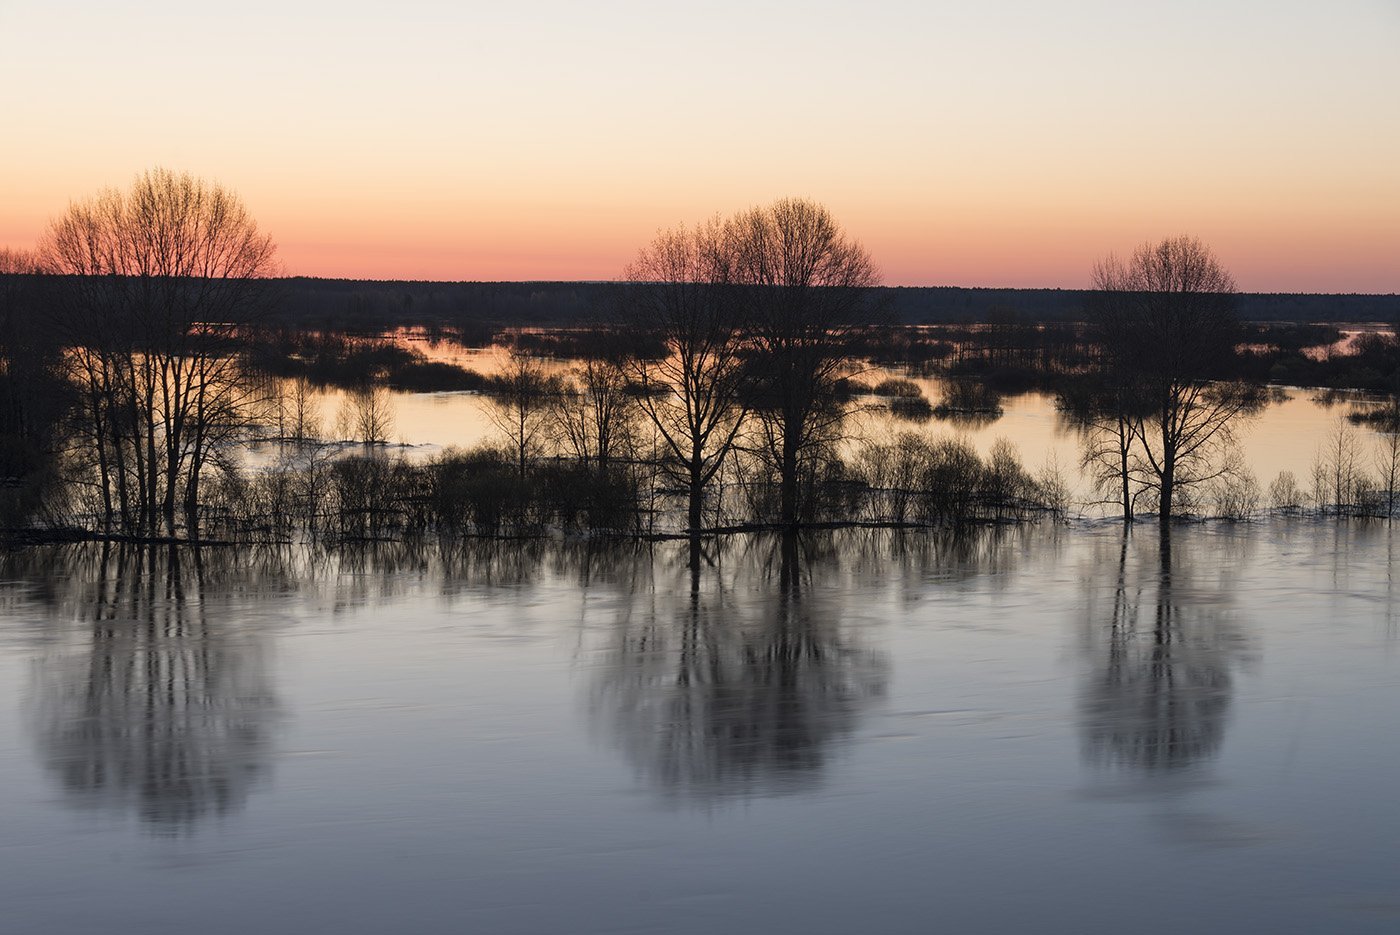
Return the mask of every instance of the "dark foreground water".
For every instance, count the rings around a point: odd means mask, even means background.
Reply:
[[[0,601],[0,930],[29,933],[459,933],[743,932],[1392,933],[1400,929],[1400,665],[1392,532],[1386,527],[1279,522],[1179,528],[1165,549],[1150,524],[1125,541],[1115,525],[988,532],[962,539],[854,531],[797,542],[753,537],[693,557],[682,544],[618,548],[513,543],[333,556],[37,550],[2,557]]]

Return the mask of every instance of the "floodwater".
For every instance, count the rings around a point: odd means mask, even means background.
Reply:
[[[919,423],[897,418],[871,398],[858,403],[845,428],[851,450],[870,440],[888,440],[898,432],[913,432],[933,438],[948,436],[964,439],[985,457],[1000,438],[1012,442],[1027,469],[1035,473],[1051,467],[1061,475],[1082,511],[1095,497],[1079,468],[1083,436],[1056,406],[1054,396],[1036,392],[1003,397],[1001,415],[993,418],[932,419]],[[1306,489],[1320,449],[1330,445],[1339,429],[1356,435],[1360,470],[1376,473],[1374,461],[1382,456],[1383,439],[1371,428],[1352,428],[1346,421],[1347,412],[1366,406],[1362,394],[1291,387],[1274,388],[1275,400],[1255,414],[1236,420],[1233,428],[1240,452],[1262,491],[1282,472],[1290,472],[1301,489]],[[466,448],[499,442],[504,435],[490,397],[471,392],[415,393],[391,393],[391,439],[404,447],[394,448],[409,457],[425,457],[451,447]],[[315,395],[322,422],[331,434],[339,412],[349,405],[345,392],[331,390]],[[500,359],[497,351],[484,350],[450,358],[482,372],[490,372]],[[944,383],[937,377],[914,378],[934,405],[944,396]],[[868,383],[899,374],[874,368],[862,376]],[[556,371],[567,372],[568,362],[549,362]]]
[[[1391,526],[1285,519],[1180,526],[1165,544],[1150,523],[1125,536],[1114,523],[984,530],[964,538],[853,529],[804,539],[734,538],[692,554],[683,542],[613,546],[561,541],[387,547],[377,552],[129,551],[83,547],[32,549],[0,556],[0,890],[5,931],[47,933],[803,933],[902,932],[1392,933],[1400,929],[1400,815],[1394,717],[1400,706],[1400,629]]]

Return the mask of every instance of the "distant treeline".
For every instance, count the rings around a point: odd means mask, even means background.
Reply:
[[[467,343],[488,344],[497,328],[541,327],[581,325],[609,318],[615,311],[618,284],[605,282],[468,282],[382,281],[294,277],[266,281],[270,310],[269,323],[293,327],[378,331],[404,326],[448,327]],[[887,321],[905,324],[930,324],[990,322],[1010,317],[1039,322],[1083,321],[1090,290],[938,287],[876,287],[873,291]],[[1237,315],[1244,321],[1309,322],[1388,322],[1400,320],[1400,295],[1244,293],[1237,295]],[[14,274],[0,274],[1,282]]]
[[[616,284],[601,282],[478,282],[370,281],[295,277],[275,281],[275,319],[284,324],[311,327],[382,329],[410,325],[442,325],[460,330],[466,338],[488,343],[494,326],[519,327],[586,324],[610,316],[614,303]],[[879,287],[874,291],[894,322],[909,324],[985,322],[1009,315],[1044,322],[1085,320],[1086,290],[935,287]],[[1389,321],[1400,319],[1400,295],[1245,293],[1238,296],[1237,314],[1245,321],[1336,322]]]

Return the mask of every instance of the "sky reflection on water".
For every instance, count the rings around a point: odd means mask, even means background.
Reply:
[[[1400,700],[1390,528],[1283,520],[1179,527],[1165,548],[1150,523],[1125,538],[1114,524],[986,530],[967,537],[857,530],[802,539],[736,538],[691,554],[684,543],[468,542],[447,549],[409,544],[338,554],[43,548],[0,557],[0,816],[0,893],[16,931],[89,932],[405,931],[578,932],[1122,931],[1392,932],[1400,920],[1395,864],[1400,822],[1391,800],[1400,763],[1391,720]]]
[[[1082,437],[1072,418],[1057,410],[1053,395],[1033,392],[1002,397],[1003,413],[993,417],[941,419],[914,422],[894,416],[881,402],[867,401],[845,424],[846,443],[853,452],[867,441],[886,441],[902,431],[933,437],[961,437],[986,457],[1000,438],[1013,443],[1023,464],[1033,472],[1052,465],[1066,482],[1074,500],[1073,508],[1093,517],[1103,514],[1089,479],[1081,472]],[[1300,487],[1307,489],[1318,453],[1362,399],[1355,393],[1298,388],[1275,388],[1276,398],[1258,413],[1238,420],[1234,427],[1244,459],[1262,490],[1282,472],[1291,472]],[[492,399],[472,392],[418,393],[392,393],[393,427],[390,438],[409,447],[390,449],[411,458],[428,456],[450,447],[464,448],[501,442],[501,429],[491,416]],[[316,394],[316,405],[327,431],[331,431],[348,400],[344,392],[331,390]],[[1362,450],[1361,465],[1374,473],[1382,436],[1367,428],[1355,428]],[[470,351],[454,358],[486,373],[499,366],[500,349]],[[913,377],[929,400],[936,403],[943,398],[945,385],[938,377]],[[860,377],[867,382],[905,374],[872,366]],[[574,362],[550,360],[547,367],[565,374]]]

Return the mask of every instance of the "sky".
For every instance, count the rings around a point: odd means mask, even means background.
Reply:
[[[1247,291],[1400,292],[1400,0],[1178,0],[1172,4],[1098,0],[708,2],[337,0],[130,2],[0,0],[0,246],[28,247],[67,205],[156,165],[189,172],[234,189],[276,244],[288,275],[459,280],[613,279],[658,230],[794,195],[821,201],[870,252],[888,285],[1085,287],[1095,259],[1177,233],[1201,237]]]

